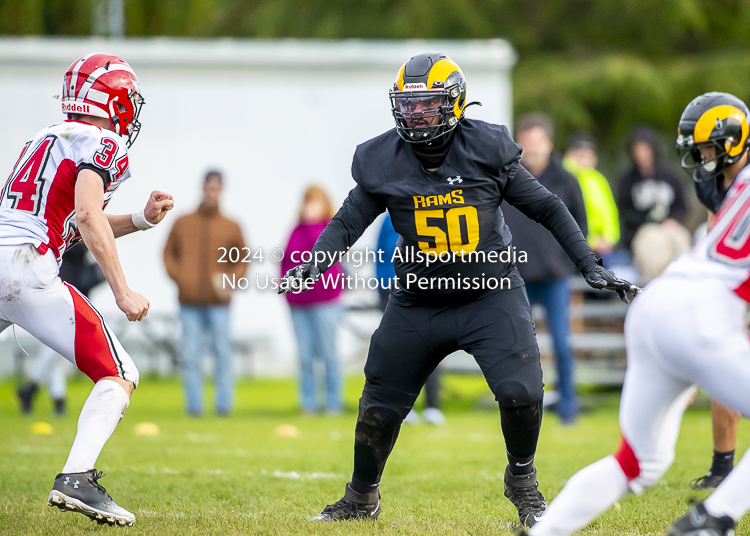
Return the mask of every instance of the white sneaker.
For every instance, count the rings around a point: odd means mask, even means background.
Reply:
[[[418,413],[413,409],[412,409],[406,417],[403,422],[406,424],[415,425],[420,423],[421,419]]]
[[[438,426],[442,426],[446,424],[446,419],[443,413],[437,408],[430,407],[425,409],[422,414],[422,417],[427,423]]]

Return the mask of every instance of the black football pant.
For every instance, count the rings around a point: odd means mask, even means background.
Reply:
[[[542,370],[531,311],[524,287],[491,292],[470,303],[457,306],[402,306],[391,300],[386,309],[380,325],[372,337],[365,369],[365,384],[359,406],[359,413],[355,431],[355,448],[353,482],[358,488],[379,484],[387,458],[395,443],[402,422],[413,406],[427,378],[448,354],[461,349],[473,355],[500,407],[502,428],[508,454],[520,459],[534,457],[541,423],[541,403],[543,396]]]
[[[441,375],[441,371],[436,368],[428,377],[424,384],[425,404],[425,408],[440,408]],[[387,290],[379,289],[379,303],[381,311],[385,311],[390,299],[390,292]]]

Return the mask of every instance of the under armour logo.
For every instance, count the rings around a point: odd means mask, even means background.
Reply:
[[[64,481],[64,485],[69,485],[73,484],[74,489],[78,489],[78,485],[80,484],[80,481],[76,480],[77,481],[73,482],[70,480],[70,477],[66,476]]]
[[[454,178],[450,178],[452,177],[447,178],[447,181],[452,185],[455,183],[462,183],[463,181],[464,180],[460,177],[462,176],[457,176]]]

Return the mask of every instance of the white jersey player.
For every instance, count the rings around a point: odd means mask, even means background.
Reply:
[[[530,536],[565,536],[585,526],[629,491],[638,493],[657,482],[673,462],[681,418],[697,384],[723,405],[750,416],[750,342],[746,330],[745,314],[750,297],[750,169],[748,165],[749,132],[747,105],[726,93],[709,93],[694,99],[685,110],[679,124],[678,149],[684,150],[683,168],[695,170],[694,179],[720,191],[731,184],[709,233],[687,254],[675,261],[634,300],[626,316],[625,327],[628,363],[620,408],[621,444],[617,452],[585,468],[572,477],[542,517],[529,531]],[[737,466],[704,503],[698,505],[669,529],[669,536],[731,536],[736,521],[750,509],[750,454],[746,454]]]
[[[129,289],[119,262],[114,238],[155,226],[173,206],[171,195],[153,191],[144,210],[131,215],[107,215],[102,211],[117,188],[130,176],[128,150],[140,128],[138,117],[143,101],[135,73],[123,59],[109,54],[99,53],[83,56],[72,64],[65,73],[61,106],[68,119],[44,129],[27,141],[2,191],[0,202],[0,332],[16,323],[59,354],[63,355],[96,383],[82,409],[72,450],[49,495],[49,505],[82,513],[101,522],[133,525],[136,516],[116,504],[98,482],[102,475],[94,467],[99,453],[121,419],[140,378],[132,360],[97,311],[81,293],[58,278],[58,267],[64,250],[82,238],[101,267],[120,308],[131,322],[145,318],[149,308],[149,300]]]

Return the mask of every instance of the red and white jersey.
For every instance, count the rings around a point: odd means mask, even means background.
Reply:
[[[104,207],[108,203],[113,193],[130,175],[127,148],[122,138],[113,132],[82,122],[67,120],[53,125],[37,133],[24,147],[2,191],[0,202],[0,245],[11,245],[32,244],[43,254],[51,248],[59,261],[66,249],[80,239],[75,220],[75,185],[79,170],[89,168],[102,176],[104,190]]]
[[[727,193],[725,200],[716,216],[713,228],[705,237],[698,242],[691,252],[684,255],[668,266],[663,275],[667,276],[674,275],[701,280],[710,280],[718,282],[744,300],[750,303],[750,167],[745,167],[740,173]]]

